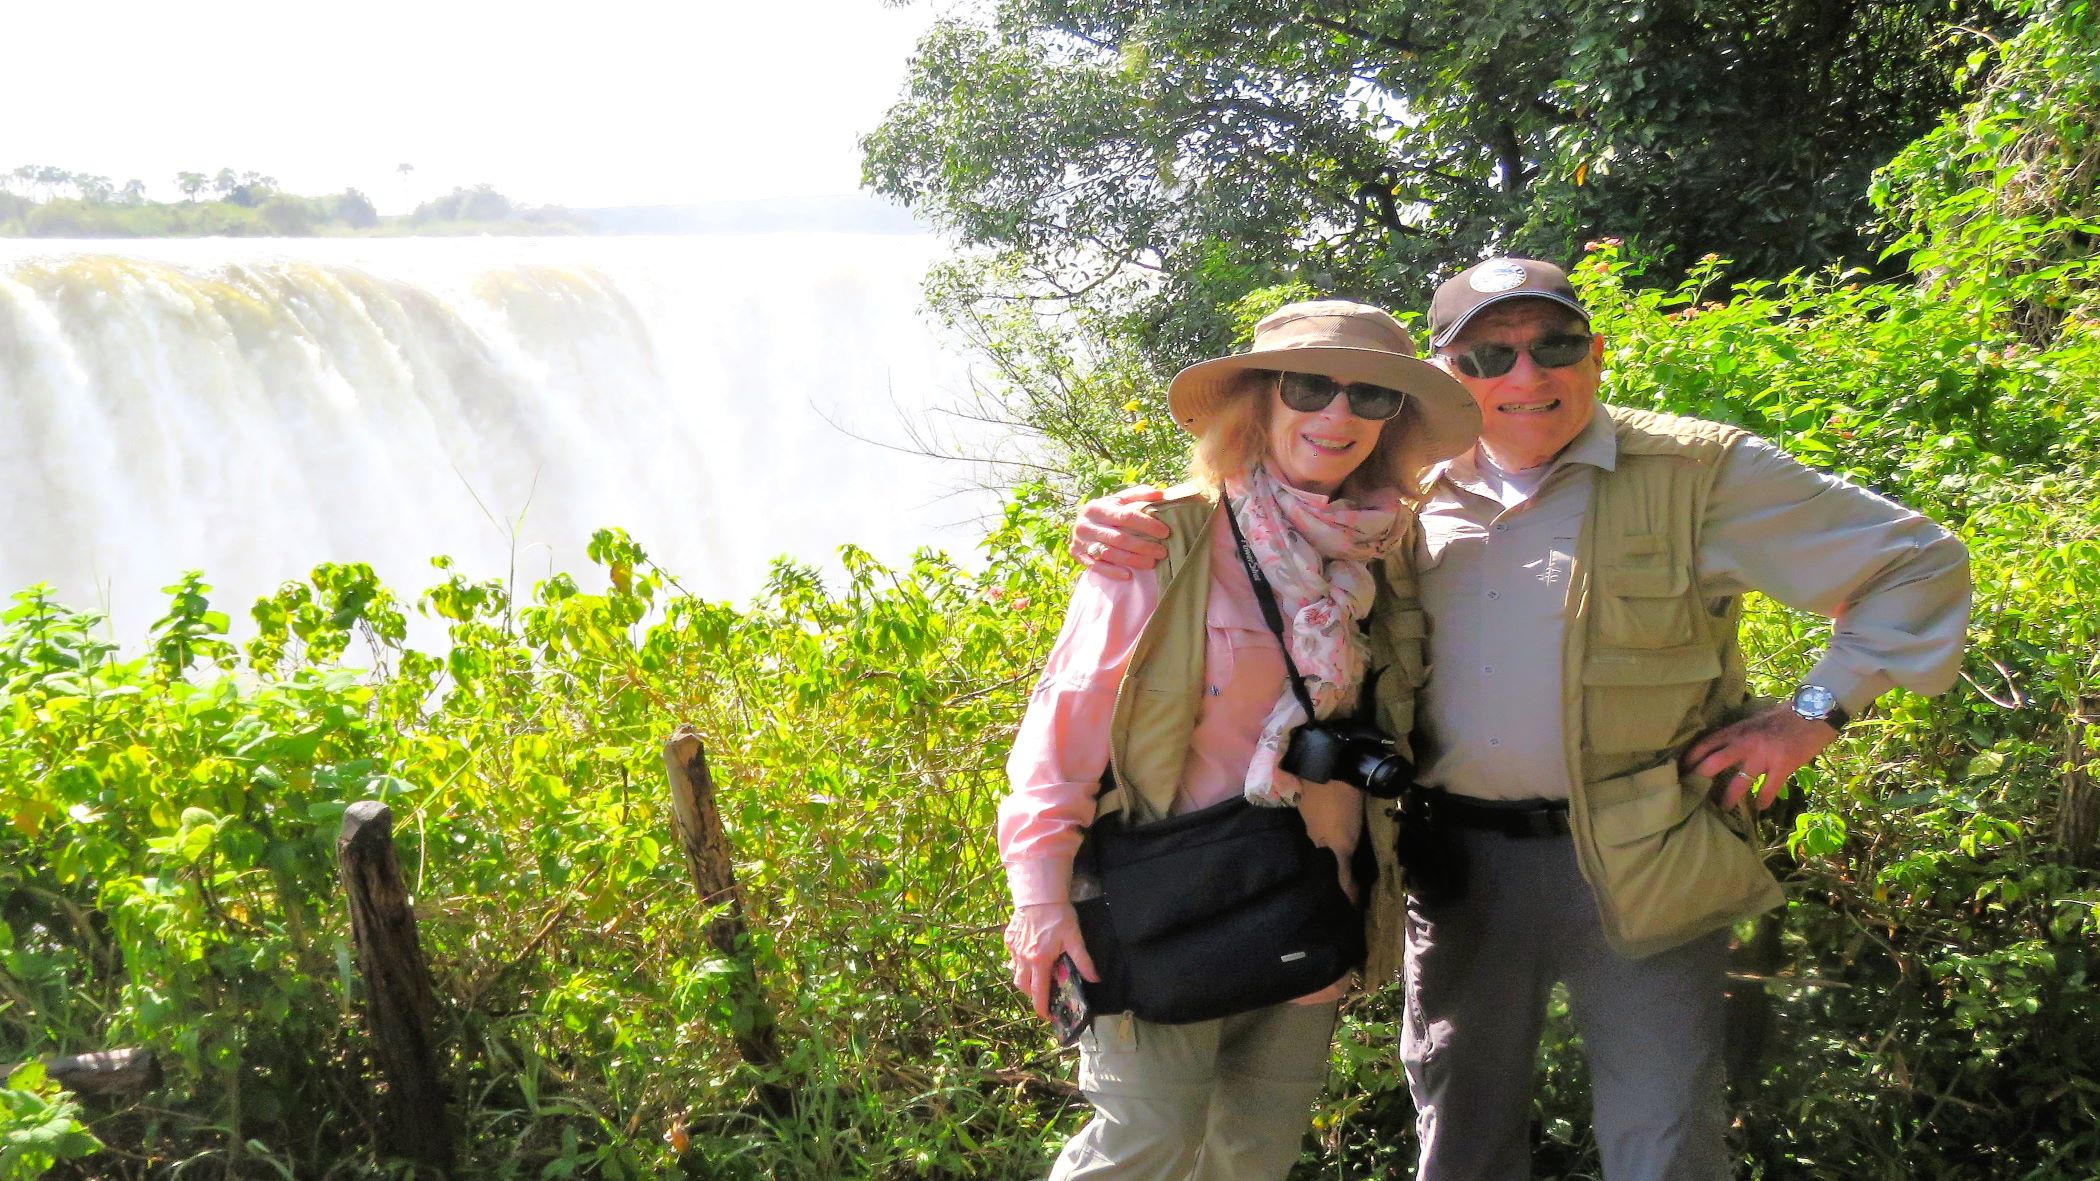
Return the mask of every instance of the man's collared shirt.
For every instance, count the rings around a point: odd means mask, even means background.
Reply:
[[[1568,612],[1568,581],[1595,474],[1616,469],[1615,427],[1601,406],[1591,421],[1533,484],[1532,473],[1500,473],[1475,449],[1434,473],[1423,509],[1417,561],[1433,671],[1420,697],[1415,746],[1421,783],[1462,794],[1497,799],[1566,798],[1570,790],[1564,745],[1560,656]],[[1754,436],[1729,447],[1710,496],[1696,560],[1702,595],[1711,599],[1754,591],[1835,620],[1829,648],[1806,680],[1831,688],[1854,714],[1894,684],[1927,694],[1945,690],[1958,672],[1968,615],[1969,582],[1966,552],[1960,542],[1928,519],[1866,490],[1805,466]]]

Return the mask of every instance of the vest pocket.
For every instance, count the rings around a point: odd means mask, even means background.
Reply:
[[[1618,847],[1646,839],[1679,823],[1698,799],[1684,787],[1675,763],[1665,763],[1645,770],[1586,786],[1585,793],[1591,817],[1591,829],[1599,845]]]
[[[1666,949],[1778,904],[1784,897],[1756,851],[1727,825],[1699,789],[1683,782],[1673,761],[1635,773],[1587,785],[1583,790],[1596,852],[1597,889],[1609,901],[1606,918],[1617,944],[1629,954],[1644,955]]]
[[[1674,747],[1688,715],[1705,701],[1711,683],[1721,675],[1720,655],[1706,645],[1694,644],[1662,649],[1594,647],[1586,651],[1582,673],[1583,695],[1584,749],[1599,755],[1663,750]]]
[[[1689,643],[1697,637],[1689,567],[1669,560],[1666,555],[1657,554],[1650,560],[1639,559],[1598,569],[1591,611],[1592,637],[1606,645],[1642,648],[1665,648]]]

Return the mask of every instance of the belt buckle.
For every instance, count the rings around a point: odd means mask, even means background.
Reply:
[[[1541,808],[1517,813],[1519,834],[1525,838],[1540,839],[1561,836],[1569,831],[1564,813],[1554,809]]]
[[[1555,807],[1527,807],[1527,809],[1513,809],[1501,817],[1505,832],[1524,841],[1541,841],[1549,836],[1564,836],[1569,830],[1566,813]]]

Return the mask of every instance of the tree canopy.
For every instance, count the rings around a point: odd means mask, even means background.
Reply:
[[[1094,294],[1137,276],[1153,315],[1224,304],[1261,282],[1296,276],[1318,288],[1418,306],[1432,282],[1493,248],[1567,259],[1589,238],[1618,235],[1679,273],[1710,252],[1734,258],[1740,276],[1772,276],[1861,253],[1869,174],[1953,104],[1955,74],[1970,47],[1947,35],[1950,20],[1987,28],[2006,19],[1988,0],[1912,0],[1870,5],[1773,0],[1590,0],[1542,9],[1377,0],[1201,0],[1177,5],[1108,0],[991,0],[938,22],[920,43],[903,96],[865,143],[867,181],[973,246],[1018,257],[1017,286],[1036,295]],[[1197,322],[1190,348],[1215,346],[1219,323]]]
[[[310,236],[320,234],[408,232],[575,233],[591,229],[589,221],[561,207],[520,205],[487,184],[454,189],[450,194],[419,205],[408,218],[385,222],[368,196],[354,187],[333,195],[310,197],[283,191],[274,178],[256,171],[222,168],[213,177],[197,171],[179,171],[173,183],[184,199],[177,204],[149,200],[144,180],[132,179],[120,187],[111,178],[40,165],[25,165],[0,175],[0,237]]]

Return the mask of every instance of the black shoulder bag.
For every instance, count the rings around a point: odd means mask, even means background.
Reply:
[[[1319,991],[1361,964],[1365,950],[1361,914],[1340,886],[1335,855],[1311,842],[1297,807],[1257,806],[1238,796],[1219,804],[1143,825],[1126,824],[1127,812],[1108,815],[1090,828],[1075,860],[1073,895],[1084,939],[1101,979],[1084,987],[1093,1012],[1126,1012],[1155,1023],[1186,1023],[1226,1017]],[[1291,685],[1310,721],[1316,714],[1292,657],[1273,592],[1227,505],[1223,506],[1268,625],[1280,642]],[[1112,770],[1104,775],[1103,791],[1116,789]]]

